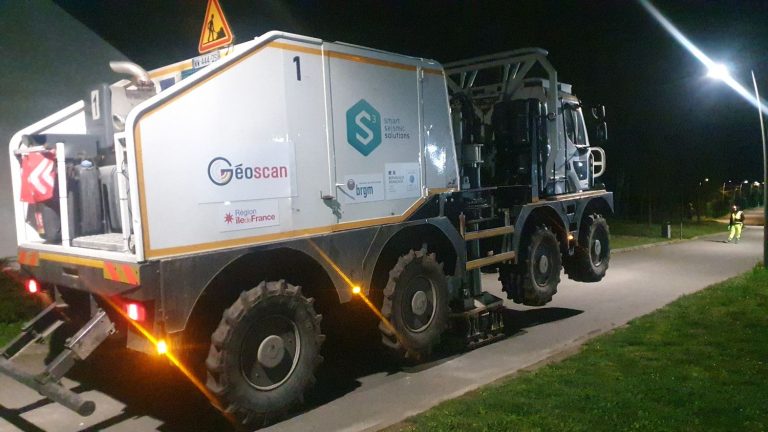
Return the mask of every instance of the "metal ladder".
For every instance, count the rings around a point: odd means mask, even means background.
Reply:
[[[503,226],[491,228],[480,229],[481,223],[496,220],[496,215],[483,216],[483,210],[491,210],[493,205],[485,205],[481,208],[477,207],[468,209],[474,211],[474,219],[467,220],[463,212],[459,215],[460,226],[460,234],[468,244],[468,256],[472,258],[466,262],[466,271],[470,273],[473,287],[477,290],[481,287],[480,268],[488,265],[515,260],[515,252],[510,250],[511,246],[511,238],[514,232],[514,227],[511,223],[509,210],[503,209]],[[476,295],[466,298],[463,311],[451,313],[451,317],[459,323],[462,332],[464,346],[468,349],[474,349],[505,337],[503,315],[503,300],[487,292],[483,291]],[[502,252],[493,255],[481,257],[479,241],[487,238],[502,237]]]
[[[54,302],[35,317],[24,325],[20,334],[0,351],[0,372],[27,386],[53,401],[59,403],[82,416],[87,416],[95,412],[95,403],[84,399],[78,394],[61,385],[60,380],[74,365],[77,360],[84,360],[110,335],[116,331],[114,325],[102,309],[98,309],[89,321],[74,335],[67,340],[63,350],[41,373],[34,375],[23,370],[13,362],[13,358],[35,343],[40,343],[67,320],[60,311],[68,306],[64,303]]]

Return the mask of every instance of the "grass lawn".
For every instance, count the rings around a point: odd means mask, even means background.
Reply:
[[[648,225],[647,223],[641,223],[622,220],[609,220],[609,224],[611,233],[611,248],[616,249],[653,243],[667,241],[668,239],[661,237],[661,224]],[[724,237],[727,235],[727,225],[714,221],[703,221],[699,223],[687,221],[683,223],[683,238],[686,239],[698,236],[710,234],[722,233]],[[671,224],[672,234],[672,239],[680,239],[680,226],[679,221]]]
[[[4,346],[12,339],[20,333],[23,321],[12,323],[0,323],[0,347]]]
[[[626,327],[588,342],[579,353],[563,361],[512,377],[438,406],[389,429],[393,431],[687,431],[768,431],[768,271],[759,269],[680,299],[664,308],[633,321]]]
[[[0,271],[0,347],[4,346],[5,344],[18,334],[23,323],[32,318],[41,309],[41,305],[33,298],[25,294],[22,287],[14,281],[10,279]],[[0,269],[4,265],[0,260]]]

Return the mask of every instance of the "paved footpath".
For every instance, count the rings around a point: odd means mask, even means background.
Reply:
[[[748,270],[762,259],[762,227],[746,227],[740,245],[723,243],[727,234],[662,246],[630,251],[613,255],[608,276],[598,284],[583,284],[564,279],[553,302],[542,308],[525,308],[508,301],[509,317],[519,331],[509,338],[470,352],[446,357],[429,364],[406,370],[388,370],[377,356],[365,353],[366,347],[348,343],[342,358],[327,362],[334,373],[319,378],[320,396],[310,397],[310,408],[300,414],[264,429],[271,432],[346,431],[375,431],[517,371],[572,349],[590,338],[620,326],[632,319],[661,307],[677,298]],[[82,418],[57,405],[48,403],[33,392],[0,377],[0,431],[77,431],[81,430],[146,431],[225,430],[228,426],[207,405],[191,386],[179,378],[168,377],[169,373],[149,368],[138,358],[133,366],[101,364],[102,372],[66,382],[97,402],[97,412],[90,417]],[[496,275],[483,275],[483,285],[493,293],[503,298]],[[103,378],[111,371],[118,377]],[[29,362],[40,359],[31,356]]]
[[[684,295],[748,270],[761,260],[762,227],[746,227],[739,245],[724,243],[727,233],[686,242],[616,254],[612,258],[608,275],[601,283],[585,284],[564,280],[554,301],[543,308],[529,309],[519,315],[530,314],[534,317],[520,319],[531,325],[517,335],[483,348],[475,350],[415,373],[400,373],[374,386],[363,385],[357,390],[302,415],[271,427],[267,431],[375,431],[423,411],[442,401],[453,398],[579,345],[590,338],[622,325],[634,318],[648,313]],[[497,286],[496,275],[484,275],[484,286]],[[509,301],[508,307],[522,311],[526,309]],[[490,291],[499,296],[503,296],[499,289]]]

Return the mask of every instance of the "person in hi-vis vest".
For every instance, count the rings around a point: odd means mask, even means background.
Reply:
[[[731,210],[730,217],[729,229],[730,233],[728,238],[728,242],[730,242],[735,238],[735,243],[739,243],[738,242],[740,238],[744,221],[744,215],[743,211],[739,210],[738,206],[734,205]]]

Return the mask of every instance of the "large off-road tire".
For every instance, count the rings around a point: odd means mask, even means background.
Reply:
[[[559,243],[556,236],[546,227],[539,227],[531,236],[528,242],[528,246],[522,268],[520,273],[511,275],[517,278],[516,282],[519,287],[519,298],[514,301],[531,306],[542,306],[551,301],[557,291],[557,287],[560,281],[560,274],[562,263]]]
[[[279,417],[294,406],[302,402],[305,391],[315,382],[314,371],[323,358],[319,354],[324,337],[320,328],[321,316],[315,313],[312,300],[302,296],[300,288],[282,281],[262,282],[254,288],[244,292],[223,314],[221,322],[212,335],[206,366],[208,371],[207,386],[219,399],[220,409],[232,416],[242,425],[262,424]]]
[[[608,224],[600,214],[593,214],[584,219],[580,228],[579,239],[573,255],[566,260],[565,270],[571,280],[583,282],[598,282],[604,277],[609,266],[610,256],[610,236]]]
[[[397,263],[389,273],[389,280],[383,292],[384,297],[381,311],[384,318],[379,325],[383,343],[399,360],[418,361],[426,359],[434,346],[440,342],[440,338],[447,326],[449,313],[447,284],[442,265],[437,262],[434,254],[427,254],[426,248],[416,251],[412,250],[399,258]]]

